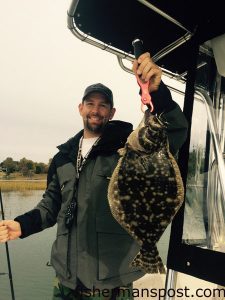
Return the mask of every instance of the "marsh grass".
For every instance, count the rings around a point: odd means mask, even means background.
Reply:
[[[10,191],[17,191],[36,190],[45,190],[46,186],[46,180],[34,181],[36,180],[25,180],[21,181],[7,180],[3,180],[1,181],[0,182],[0,187],[3,192]]]
[[[47,174],[33,174],[32,177],[25,177],[23,176],[19,173],[13,173],[7,176],[3,173],[1,171],[0,176],[0,186],[1,190],[5,192],[14,191],[24,191],[41,190],[45,190],[46,188],[47,178]]]

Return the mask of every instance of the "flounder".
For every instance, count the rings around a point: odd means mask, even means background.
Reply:
[[[131,265],[135,267],[139,267],[147,273],[165,273],[165,269],[157,248],[156,244],[182,204],[184,197],[184,188],[179,168],[175,159],[169,150],[168,139],[166,129],[166,123],[163,119],[163,116],[158,116],[151,114],[149,109],[147,109],[141,122],[137,128],[130,134],[124,148],[119,149],[120,158],[110,180],[108,191],[108,198],[110,207],[112,214],[117,221],[140,245],[140,251],[133,260]]]

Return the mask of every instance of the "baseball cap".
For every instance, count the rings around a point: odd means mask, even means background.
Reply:
[[[113,94],[111,90],[107,87],[104,85],[100,83],[96,83],[89,86],[85,89],[84,94],[82,100],[83,102],[87,96],[91,93],[94,92],[98,92],[104,95],[109,102],[112,108],[114,104],[113,101]]]

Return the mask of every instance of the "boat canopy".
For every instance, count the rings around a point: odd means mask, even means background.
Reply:
[[[204,45],[202,52],[207,52],[207,56],[212,50],[211,45],[206,42],[225,33],[223,1],[217,0],[212,1],[174,0],[169,1],[157,0],[106,0],[73,0],[68,11],[68,27],[73,31],[75,27],[81,39],[86,40],[91,39],[101,43],[100,48],[111,51],[114,48],[120,51],[121,57],[132,57],[133,53],[132,42],[136,37],[143,41],[145,50],[150,52],[153,59],[160,66],[176,74],[185,75],[188,69],[190,52],[192,52],[193,40],[200,45]],[[205,60],[204,53],[202,60]]]

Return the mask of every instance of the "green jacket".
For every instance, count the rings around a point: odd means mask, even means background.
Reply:
[[[14,219],[20,222],[22,230],[22,238],[52,226],[57,223],[57,237],[52,247],[51,262],[61,283],[70,288],[75,289],[77,282],[77,278],[88,288],[112,288],[124,285],[141,277],[145,274],[139,269],[129,267],[130,263],[139,250],[139,246],[115,220],[112,215],[108,204],[107,195],[108,184],[119,157],[117,150],[123,146],[132,130],[132,124],[120,121],[109,121],[99,142],[92,150],[81,172],[78,182],[76,178],[76,157],[78,149],[79,139],[84,134],[82,130],[71,139],[58,147],[59,151],[53,158],[48,175],[48,186],[43,198],[34,209]],[[168,123],[168,134],[171,152],[175,154],[186,139],[187,123],[185,118],[178,105],[173,102],[173,109],[163,115]],[[70,228],[66,226],[66,215],[68,211],[68,207],[75,198],[77,204],[75,218]]]

